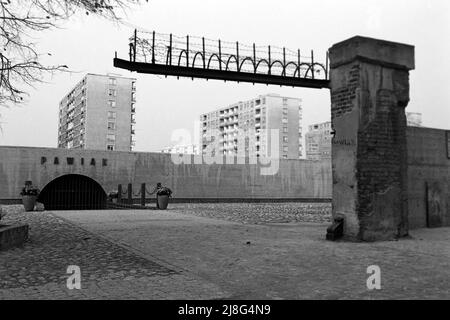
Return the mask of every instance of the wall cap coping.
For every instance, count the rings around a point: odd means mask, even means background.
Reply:
[[[355,61],[361,61],[373,64],[381,65],[392,68],[406,70],[413,70],[415,67],[415,47],[411,45],[395,42],[383,40],[360,36],[356,36],[335,44],[329,49],[330,62],[330,66],[332,69]]]

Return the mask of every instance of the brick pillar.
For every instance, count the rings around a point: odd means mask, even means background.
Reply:
[[[405,109],[409,101],[409,70],[414,69],[414,47],[407,45],[357,36],[334,45],[330,50],[330,68],[332,124],[334,135],[332,143],[333,193],[333,218],[343,218],[343,239],[369,241],[386,240],[408,235],[406,122]]]

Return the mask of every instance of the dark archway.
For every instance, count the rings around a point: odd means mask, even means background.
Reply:
[[[101,209],[106,209],[106,194],[102,187],[94,180],[86,176],[74,174],[69,174],[56,178],[45,186],[39,196],[38,201],[44,204],[46,210],[78,210]]]

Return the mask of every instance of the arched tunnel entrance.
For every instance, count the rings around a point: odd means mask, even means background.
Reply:
[[[46,210],[78,210],[101,209],[106,208],[106,203],[107,195],[101,186],[94,180],[86,176],[74,174],[69,174],[56,178],[45,186],[39,196],[38,201],[44,204]]]

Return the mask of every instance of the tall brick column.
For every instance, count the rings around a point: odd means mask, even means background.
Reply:
[[[357,36],[334,45],[330,50],[330,65],[332,126],[335,132],[332,141],[333,192],[333,218],[343,218],[343,239],[369,241],[386,240],[408,235],[406,122],[405,109],[409,101],[409,70],[414,69],[414,46]]]

